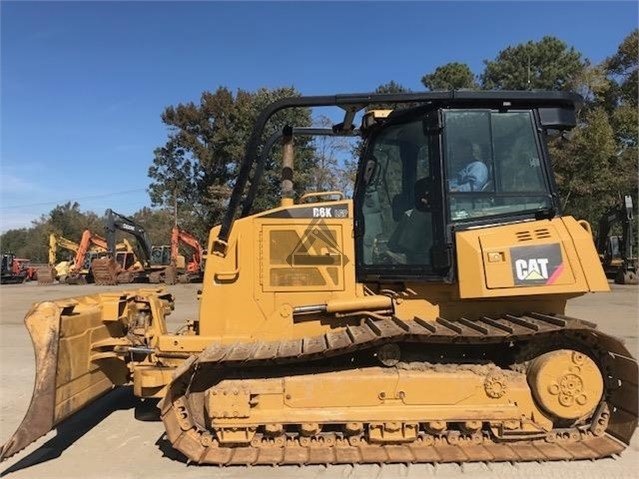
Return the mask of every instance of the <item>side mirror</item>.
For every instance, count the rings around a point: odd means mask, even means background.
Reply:
[[[431,194],[433,190],[433,179],[430,177],[426,177],[417,181],[414,186],[414,206],[416,210],[423,212],[428,212],[432,211],[432,203]]]

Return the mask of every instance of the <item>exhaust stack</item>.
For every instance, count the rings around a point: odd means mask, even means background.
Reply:
[[[293,134],[293,128],[290,126],[285,126],[283,132],[282,143],[283,149],[281,195],[281,207],[292,206],[294,203],[293,179],[294,165]]]

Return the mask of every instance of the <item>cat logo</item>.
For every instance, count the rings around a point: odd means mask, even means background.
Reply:
[[[515,260],[515,265],[516,275],[518,279],[523,281],[530,280],[548,280],[548,271],[547,267],[548,263],[548,258],[533,258],[527,261],[523,259]]]
[[[515,285],[528,285],[553,284],[561,274],[564,269],[563,259],[561,253],[561,249],[559,244],[552,244],[535,246],[510,248],[512,268]]]

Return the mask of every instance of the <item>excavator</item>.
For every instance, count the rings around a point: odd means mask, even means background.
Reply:
[[[637,257],[633,253],[632,243],[634,231],[633,226],[633,205],[632,196],[625,195],[622,203],[615,205],[602,215],[599,221],[596,242],[597,247],[606,275],[613,278],[616,284],[639,284]],[[611,228],[618,223],[621,227],[621,235],[610,235]]]
[[[172,229],[171,242],[171,263],[176,267],[177,281],[181,283],[197,282],[201,282],[203,277],[205,251],[197,239],[190,233],[182,229],[175,224]],[[186,246],[192,250],[191,260],[187,263],[185,257],[179,254],[180,243]]]
[[[92,261],[92,267],[95,283],[99,285],[111,285],[122,283],[142,282],[175,284],[176,273],[170,259],[171,250],[169,245],[158,247],[152,246],[144,228],[132,219],[107,208],[105,222],[107,249],[109,256]],[[135,255],[132,251],[117,253],[116,248],[116,229],[132,235],[136,238],[139,255]]]
[[[90,266],[93,259],[104,256],[107,250],[107,244],[105,239],[85,228],[79,244],[56,233],[49,234],[49,262],[47,267],[38,269],[38,284],[51,284],[55,280],[69,284],[83,284],[94,281]],[[59,248],[67,249],[75,253],[73,260],[57,262],[57,253]],[[132,247],[128,241],[124,240],[116,245],[117,251],[132,251]]]
[[[107,256],[108,244],[106,239],[94,233],[87,229],[83,233],[79,248],[72,266],[66,279],[67,284],[86,284],[87,282],[94,283],[94,278],[93,271],[91,267],[93,260]],[[116,255],[128,255],[133,254],[133,246],[125,239],[116,244]]]
[[[222,222],[211,228],[198,316],[171,333],[165,324],[175,298],[163,288],[135,289],[36,303],[24,318],[37,355],[34,394],[22,424],[0,449],[0,459],[10,457],[103,394],[118,386],[132,385],[133,393],[146,401],[156,400],[166,432],[164,441],[195,465],[536,461],[597,459],[621,454],[638,426],[637,363],[622,342],[587,321],[566,315],[567,301],[580,295],[610,291],[588,223],[562,214],[546,141],[575,127],[581,96],[565,91],[439,91],[389,94],[364,93],[283,98],[265,107],[257,117]],[[344,119],[325,134],[359,137],[361,148],[353,199],[320,191],[294,202],[294,136],[321,134],[288,126],[282,130],[282,194],[280,206],[264,211],[251,211],[272,139],[264,139],[267,121],[284,109],[330,107],[344,112]],[[479,144],[488,179],[482,187],[460,187],[458,146],[463,140]]]
[[[79,243],[75,242],[55,233],[51,233],[49,236],[48,261],[48,266],[38,268],[37,274],[38,284],[43,285],[51,284],[56,280],[61,278],[64,283],[73,262],[65,260],[58,262],[58,249],[63,248],[76,254],[80,247]]]

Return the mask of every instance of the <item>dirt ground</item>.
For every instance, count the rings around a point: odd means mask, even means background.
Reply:
[[[638,478],[639,434],[635,434],[630,446],[620,457],[593,461],[538,463],[486,463],[434,465],[429,464],[309,466],[249,467],[218,468],[188,465],[171,457],[171,451],[164,440],[162,422],[140,422],[133,418],[134,399],[129,388],[121,388],[109,394],[68,420],[17,455],[0,464],[0,475],[13,479],[32,478],[179,478],[184,479],[219,477],[226,478],[393,478],[397,477],[504,478]],[[24,284],[20,285],[1,285],[0,290],[0,442],[5,442],[18,426],[28,406],[33,386],[34,362],[31,344],[22,319],[32,302],[93,293],[102,290],[121,290],[123,287],[110,287]],[[624,339],[629,349],[636,354],[638,350],[639,315],[639,287],[611,285],[611,293],[584,296],[570,301],[568,315],[596,322],[603,331]],[[200,285],[176,285],[167,288],[176,296],[176,309],[169,319],[169,327],[172,331],[186,319],[198,317],[196,293]]]

